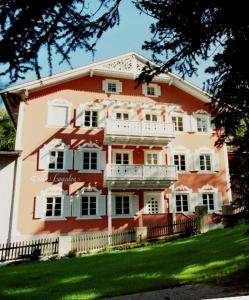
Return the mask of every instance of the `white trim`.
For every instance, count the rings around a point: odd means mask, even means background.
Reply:
[[[71,118],[71,111],[72,103],[67,100],[63,98],[55,98],[57,99],[50,100],[46,103],[48,104],[47,110],[47,114],[46,127],[49,128],[71,128],[70,124]],[[51,119],[52,109],[55,107],[63,107],[67,108],[67,120],[65,120],[66,125],[57,124],[59,125],[50,123]],[[54,115],[53,118],[55,117]]]
[[[127,153],[129,157],[129,164],[133,164],[133,153],[134,149],[112,149],[112,164],[116,164],[116,154],[119,153],[123,153],[121,154]]]
[[[227,190],[228,202],[231,203],[232,203],[232,194],[231,185],[230,176],[229,165],[228,156],[227,145],[225,144],[222,146],[224,147],[223,151],[224,155],[225,173],[227,185]]]
[[[102,81],[102,90],[106,92],[106,93],[117,94],[121,93],[122,91],[122,82],[118,80],[114,79],[106,79]],[[108,84],[115,84],[116,88],[116,91],[109,91],[108,88]]]
[[[148,197],[153,196],[157,198],[157,199],[154,200],[158,200],[159,207],[158,208],[158,214],[166,213],[165,212],[164,196],[164,192],[143,192],[144,204],[144,212],[145,214],[149,214],[147,206],[147,201],[149,200],[145,198]],[[157,213],[151,213],[151,215],[157,215]]]
[[[161,150],[144,150],[144,164],[147,165],[148,165],[147,160],[147,154],[157,154],[157,158],[158,162],[157,165],[163,165],[163,151]]]
[[[17,128],[16,132],[15,145],[15,150],[22,150],[22,136],[23,130],[24,116],[25,108],[25,104],[22,100],[19,105],[18,118]]]
[[[109,62],[117,61],[123,58],[132,56],[139,61],[145,64],[148,63],[155,67],[155,63],[154,63],[143,56],[135,52],[130,52],[125,54],[95,63],[86,65],[75,69],[64,72],[51,76],[46,77],[26,83],[22,84],[4,90],[0,93],[13,92],[17,92],[24,89],[33,90],[37,90],[49,86],[70,80],[80,77],[88,75],[90,72],[100,70],[97,68]],[[180,89],[197,98],[204,102],[210,102],[210,95],[208,94],[198,87],[189,82],[174,74],[170,72],[166,74],[161,74],[155,77],[154,81],[171,83]],[[117,77],[130,78],[133,79],[136,72],[120,72],[109,70],[102,70],[102,73],[113,74]]]
[[[112,192],[112,198],[114,211],[112,213],[112,218],[132,218],[135,216],[132,213],[132,199],[131,199],[134,194],[134,192]],[[128,196],[129,198],[129,214],[116,214],[116,198],[117,196],[124,197],[124,196]]]

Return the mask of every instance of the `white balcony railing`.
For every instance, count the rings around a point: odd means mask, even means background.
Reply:
[[[106,134],[113,135],[139,136],[150,137],[173,137],[174,135],[174,128],[172,123],[159,122],[139,121],[133,121],[115,120],[107,119]]]
[[[130,180],[175,180],[177,179],[177,175],[176,166],[149,165],[124,165],[108,164],[106,167],[105,175],[105,179],[108,180],[121,180],[125,179]]]

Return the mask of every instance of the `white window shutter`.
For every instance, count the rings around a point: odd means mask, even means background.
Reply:
[[[49,106],[48,104],[48,108],[47,123],[49,125],[53,125],[54,123],[54,106],[50,104]]]
[[[104,195],[99,195],[98,200],[98,215],[101,216],[106,216],[106,196]]]
[[[142,93],[143,95],[147,95],[147,84],[142,84]]]
[[[75,153],[74,160],[74,170],[82,170],[83,166],[83,151],[80,149],[77,150],[73,152]]]
[[[216,210],[221,210],[222,208],[223,203],[222,198],[222,193],[221,192],[217,192],[216,195]]]
[[[161,87],[162,86],[158,85],[156,87],[156,94],[157,96],[161,96]]]
[[[200,170],[200,157],[199,153],[195,153],[194,155],[193,153],[193,170],[198,171]]]
[[[129,120],[134,121],[135,121],[137,120],[137,116],[136,109],[133,109],[129,111]]]
[[[49,149],[45,146],[39,150],[39,169],[42,170],[48,170],[49,162]]]
[[[121,94],[122,90],[122,82],[118,81],[117,84],[117,92],[120,92]]]
[[[198,194],[196,193],[193,193],[189,194],[189,206],[188,204],[189,208],[189,211],[194,212],[195,210],[195,208],[198,203]]]
[[[173,211],[173,204],[174,198],[172,194],[168,194],[168,200],[169,198],[168,202],[169,208],[169,212],[172,213]]]
[[[35,211],[34,215],[36,219],[37,218],[44,219],[45,218],[46,202],[46,198],[42,196],[37,196],[35,202]]]
[[[63,203],[63,216],[66,217],[71,217],[71,200],[70,196],[64,196]]]
[[[98,111],[98,127],[103,128],[105,127],[105,119],[106,117],[104,108],[102,108],[102,109]]]
[[[190,129],[190,116],[186,114],[184,114],[183,117],[183,126],[184,132],[188,132],[192,131]]]
[[[212,160],[212,171],[219,171],[220,169],[219,158],[217,154],[212,154],[211,158]]]
[[[76,113],[75,126],[82,127],[83,125],[83,119],[84,109],[83,105],[81,105],[76,109]]]
[[[65,149],[64,154],[65,158],[64,156],[65,162],[65,169],[68,170],[72,170],[73,168],[73,153],[74,151],[69,149]]]
[[[209,117],[210,127],[210,131],[215,131],[216,129],[215,125],[213,121],[214,121],[214,117]]]
[[[190,115],[191,128],[191,132],[197,132],[197,119],[192,115],[191,117]]]
[[[131,203],[130,204],[131,211],[130,214],[132,215],[136,215],[139,211],[139,199],[138,195],[132,195],[130,198]]]
[[[192,171],[194,169],[193,164],[193,158],[190,152],[189,152],[185,154],[186,164],[186,171]]]
[[[105,170],[106,164],[106,151],[100,151],[100,155],[98,156],[99,160],[99,170]]]
[[[102,83],[102,90],[106,92],[107,92],[107,80],[103,80]]]
[[[75,217],[80,217],[81,215],[81,211],[80,213],[81,207],[81,202],[80,204],[81,198],[80,196],[75,196],[74,198],[73,196],[72,207],[72,216]]]

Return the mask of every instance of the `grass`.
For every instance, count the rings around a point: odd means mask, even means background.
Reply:
[[[198,282],[207,283],[219,283],[230,277],[238,271],[247,268],[249,264],[249,236],[244,234],[248,228],[248,224],[242,224],[233,228],[212,231],[203,235],[191,238],[129,250],[115,251],[84,257],[43,262],[31,263],[0,268],[0,299],[94,299],[109,296],[132,293],[140,291],[158,289],[181,284]]]

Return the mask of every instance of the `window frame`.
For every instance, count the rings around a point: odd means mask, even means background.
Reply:
[[[173,123],[174,131],[177,133],[184,133],[185,129],[184,128],[184,114],[178,114],[174,113],[171,117],[172,125]],[[183,119],[182,120],[182,130],[179,130],[178,119],[179,118]],[[176,118],[176,124],[173,119],[173,118]]]
[[[71,103],[68,101],[67,100],[58,98],[59,99],[50,100],[48,101],[47,116],[46,127],[49,128],[71,128],[70,124],[71,118],[71,111],[72,103]],[[51,123],[51,119],[54,120],[54,116],[57,115],[55,112],[51,111],[54,107],[63,107],[67,108],[67,120],[65,120],[65,125],[56,125],[55,123]],[[51,116],[52,114],[53,112],[53,116]]]
[[[158,166],[163,165],[163,154],[162,150],[144,150],[144,163],[145,165]],[[152,155],[156,154],[157,155],[157,159],[158,163],[156,164],[149,164],[148,161],[148,154],[152,154]]]
[[[212,169],[212,153],[199,153],[199,158],[198,156],[199,164],[199,170],[202,172],[210,172],[214,171]],[[203,156],[204,160],[203,159],[204,165],[204,169],[201,169],[201,156]],[[207,157],[209,157],[209,159],[210,169],[207,168]]]
[[[190,193],[188,192],[182,191],[184,192],[177,192],[175,193],[175,212],[178,213],[190,213]],[[187,202],[188,210],[183,210],[183,205],[184,207],[183,203],[184,199],[183,198],[182,200],[182,196],[187,196]],[[177,201],[181,201],[181,209],[179,212],[177,209]],[[179,196],[181,197],[181,199],[179,200],[177,200],[176,197]]]
[[[102,89],[105,93],[118,94],[122,92],[122,82],[120,80],[114,79],[106,79],[102,81]],[[108,89],[108,85],[111,84],[115,84],[116,86],[116,91],[111,91]]]
[[[98,194],[94,193],[83,193],[79,196],[80,198],[80,218],[94,218],[99,217],[98,203],[99,199]],[[88,199],[87,206],[88,206],[87,208],[88,214],[84,215],[85,214],[82,214],[83,207],[82,209],[82,198],[84,197]],[[95,198],[95,209],[96,213],[93,215],[90,214],[90,209],[91,211],[90,204],[91,204],[90,202],[91,198]]]
[[[186,159],[187,154],[185,153],[173,153],[173,158],[174,164],[177,168],[177,173],[178,172],[187,172],[187,157]],[[179,163],[180,161],[180,168],[181,166],[182,167],[181,163],[181,159],[179,160],[179,156],[183,156],[184,157],[184,161],[185,169],[183,170],[178,168],[179,167],[176,163],[175,165],[175,156],[177,156],[178,158]]]
[[[209,120],[207,116],[197,115],[196,116],[196,121],[197,133],[205,133],[205,134],[209,132]],[[204,132],[203,127],[203,121],[205,121],[206,125],[206,129]],[[201,127],[198,127],[198,118],[201,122]],[[201,128],[201,130],[198,129]]]
[[[146,83],[142,85],[142,94],[149,97],[157,97],[161,96],[161,86],[159,84],[155,83],[151,83],[147,84]],[[148,88],[154,88],[154,94],[149,94],[148,92]]]
[[[132,165],[133,163],[133,150],[127,150],[117,149],[113,149],[112,152],[112,164],[116,165],[120,165],[118,164],[116,164],[116,154],[128,154],[129,164],[126,165]],[[122,165],[124,164],[119,164]]]
[[[59,172],[67,170],[65,168],[65,158],[66,160],[65,153],[65,149],[56,148],[52,148],[50,149],[49,150],[48,167],[48,171],[51,172],[51,171],[54,172]],[[56,157],[58,160],[58,152],[63,152],[63,167],[60,169],[57,168],[58,164],[58,161],[56,161],[55,166],[57,167],[53,168],[50,168],[50,164],[51,152],[55,152],[56,153]]]
[[[49,195],[45,196],[45,218],[48,219],[59,219],[57,218],[61,219],[63,216],[63,196],[61,195]],[[60,198],[60,215],[55,215],[55,204],[56,206],[55,200],[56,198]],[[51,198],[53,199],[52,206],[52,214],[51,216],[47,216],[48,206],[48,199]]]
[[[83,122],[82,120],[83,124],[82,128],[89,129],[95,129],[99,128],[99,111],[98,109],[90,108],[86,107],[83,112],[83,117],[82,115]],[[86,112],[90,112],[90,126],[85,125],[86,119]],[[97,126],[93,126],[92,123],[93,125],[93,118],[92,113],[95,112],[97,113],[97,118],[96,116],[97,122]]]
[[[202,193],[201,191],[202,202],[202,204],[207,206],[208,212],[214,212],[216,207],[216,196],[214,191],[203,191]],[[212,195],[213,199],[212,198],[213,202],[213,209],[210,209],[210,201],[209,196]],[[204,203],[203,195],[208,195],[207,200],[207,204],[204,204],[203,201]]]

